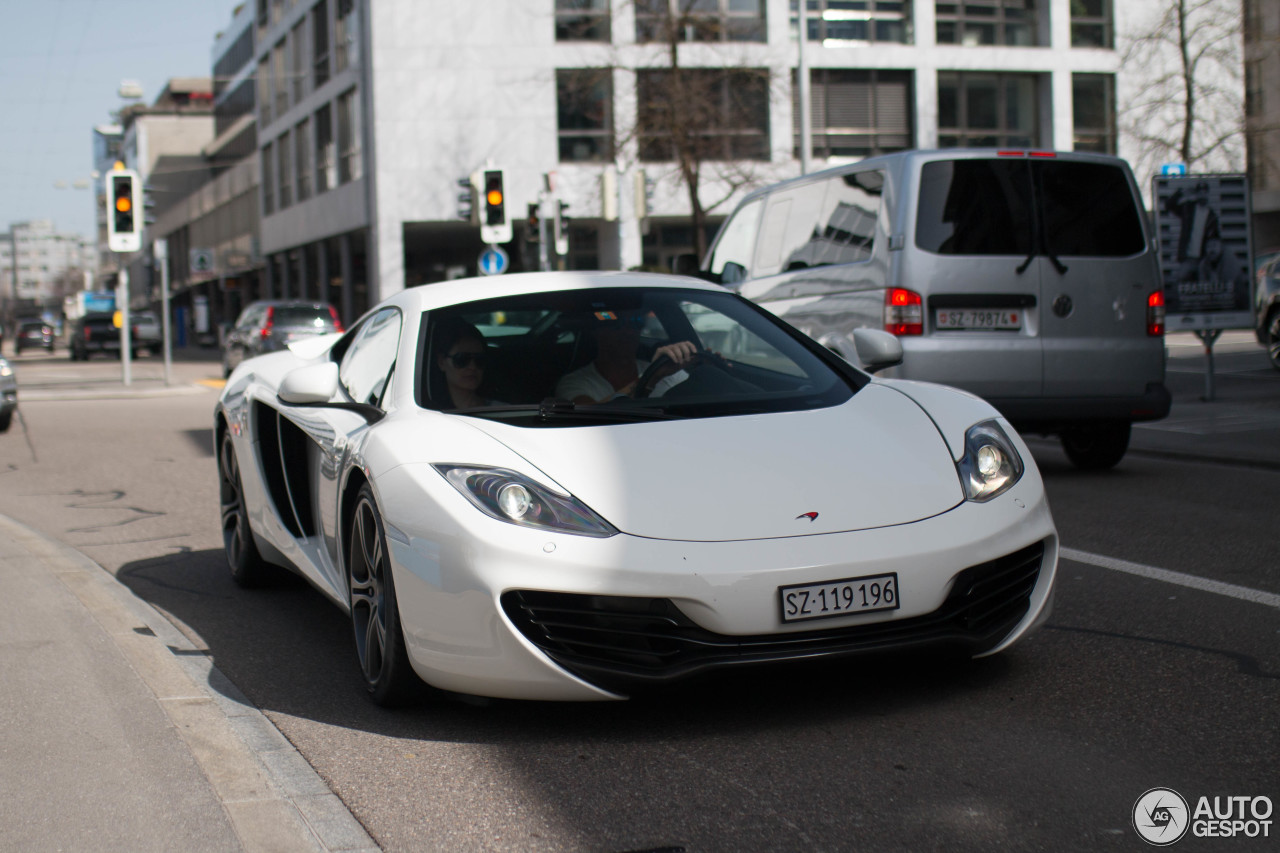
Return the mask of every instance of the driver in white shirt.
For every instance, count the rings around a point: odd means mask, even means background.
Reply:
[[[594,315],[593,333],[597,346],[597,355],[592,362],[561,377],[555,389],[556,396],[580,404],[593,404],[635,395],[639,381],[650,363],[637,357],[642,330],[648,319],[647,314],[636,312],[596,311]],[[672,387],[688,378],[688,374],[681,368],[696,358],[697,348],[691,341],[680,341],[659,347],[654,351],[654,362],[664,355],[671,360],[657,374],[650,396],[661,396]]]

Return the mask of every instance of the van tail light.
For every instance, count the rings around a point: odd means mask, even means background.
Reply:
[[[83,328],[83,336],[86,342],[91,339],[91,330],[87,324]]]
[[[344,327],[340,320],[335,307],[330,306],[329,311],[334,324],[335,330],[336,332],[341,333],[345,331]]]
[[[1147,322],[1147,335],[1152,336],[1163,336],[1165,331],[1165,320],[1166,314],[1165,301],[1162,290],[1156,290],[1148,295]]]
[[[886,291],[883,315],[885,330],[897,336],[923,335],[923,309],[922,298],[920,294],[904,288],[891,288]]]
[[[264,339],[269,337],[274,324],[274,307],[268,307],[264,324],[260,331],[260,336]]]

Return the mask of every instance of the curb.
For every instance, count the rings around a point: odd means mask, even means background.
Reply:
[[[343,803],[277,728],[218,670],[204,650],[198,648],[167,619],[86,555],[9,517],[0,514],[0,531],[43,563],[83,605],[156,698],[218,797],[238,838],[246,851],[291,851],[372,853],[380,849]]]

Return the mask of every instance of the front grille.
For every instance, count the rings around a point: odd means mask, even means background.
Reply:
[[[682,678],[713,667],[939,645],[955,646],[972,655],[989,649],[1003,639],[1028,610],[1030,597],[1040,571],[1045,546],[1041,542],[1000,558],[962,570],[956,577],[951,593],[936,611],[919,617],[862,625],[789,633],[746,636],[722,635],[697,626],[668,599],[595,595],[526,590],[507,591],[501,598],[503,610],[524,636],[563,667],[587,681],[618,692]]]

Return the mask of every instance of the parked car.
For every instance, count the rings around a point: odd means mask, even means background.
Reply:
[[[146,350],[153,354],[158,353],[162,345],[162,329],[159,321],[154,313],[148,311],[132,312],[130,316],[131,338],[131,347],[135,357],[142,350]]]
[[[94,353],[107,353],[118,357],[120,353],[120,331],[116,326],[112,313],[91,313],[73,320],[68,338],[68,348],[71,361],[88,360]]]
[[[17,407],[17,383],[14,370],[10,362],[0,355],[0,433],[6,432],[10,427],[13,415]]]
[[[1021,431],[1058,435],[1070,459],[1081,468],[1105,468],[1117,464],[1126,452],[1132,423],[1165,417],[1172,401],[1165,386],[1164,299],[1157,258],[1131,169],[1119,158],[1085,153],[954,149],[942,151],[909,151],[871,158],[764,188],[746,197],[721,229],[700,274],[739,291],[849,359],[856,359],[853,330],[878,327],[900,337],[906,358],[889,376],[951,384],[986,398]]]
[[[15,349],[15,355],[20,355],[24,349],[40,348],[48,352],[53,352],[56,337],[54,327],[43,320],[38,319],[20,320],[14,345]]]
[[[1255,302],[1256,334],[1258,339],[1267,349],[1268,357],[1273,367],[1280,371],[1280,251],[1259,267],[1256,275]]]
[[[500,697],[567,700],[616,699],[713,670],[825,660],[846,678],[852,656],[880,650],[934,648],[980,656],[1006,650],[1047,618],[1060,546],[1040,476],[1023,440],[988,402],[950,387],[872,377],[752,303],[719,287],[683,276],[535,272],[405,289],[373,308],[346,333],[313,338],[243,363],[232,372],[214,411],[224,547],[233,578],[246,587],[263,582],[272,563],[300,573],[349,615],[356,656],[370,698],[387,705],[413,695],[421,679],[446,690]],[[554,396],[619,351],[633,378],[609,384],[608,401],[588,406]],[[883,330],[860,330],[854,341],[873,370],[901,360],[902,344]],[[712,353],[699,329],[739,344],[733,354]]]
[[[224,338],[222,359],[224,376],[229,376],[233,369],[246,358],[280,350],[295,341],[309,337],[340,332],[343,328],[335,308],[328,303],[300,300],[264,300],[251,303],[242,312]]]

